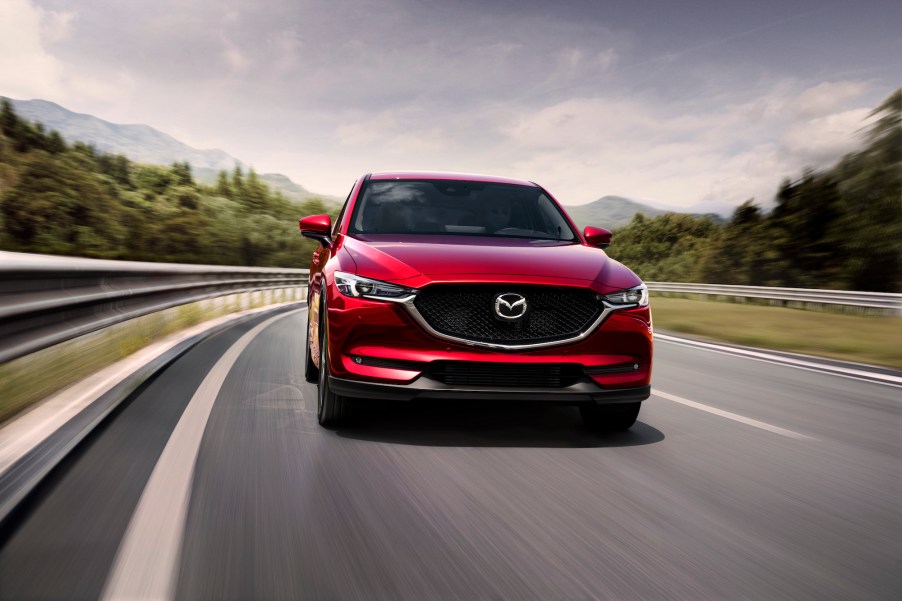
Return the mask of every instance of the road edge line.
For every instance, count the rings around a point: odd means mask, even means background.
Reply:
[[[655,339],[721,353],[745,357],[751,359],[842,377],[879,384],[897,387],[902,387],[902,377],[833,365],[819,363],[770,353],[765,349],[749,349],[696,340],[660,333],[655,333]]]
[[[197,457],[209,417],[220,390],[235,363],[244,351],[259,334],[279,320],[303,310],[303,306],[269,318],[254,327],[235,342],[219,359],[196,390],[175,427],[147,482],[120,544],[100,598],[104,600],[134,600],[143,599],[160,601],[173,598],[178,577],[180,556]]]
[[[658,397],[703,411],[753,427],[798,440],[807,440],[812,441],[817,439],[813,437],[767,423],[713,407],[652,388],[651,394]]]
[[[0,474],[0,533],[4,530],[9,520],[19,506],[62,461],[138,388],[167,367],[174,361],[204,340],[228,328],[268,310],[275,310],[285,305],[254,310],[217,324],[173,345],[145,363],[136,367],[119,381],[111,384],[96,398],[86,403],[84,407],[13,461]],[[306,302],[290,303],[305,306]]]

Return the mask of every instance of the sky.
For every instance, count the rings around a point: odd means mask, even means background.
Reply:
[[[620,195],[679,210],[726,213],[749,197],[768,208],[783,178],[799,178],[805,168],[825,168],[860,145],[870,111],[902,84],[902,4],[899,0],[711,0],[443,0],[0,0],[0,95],[21,99],[41,98],[116,123],[145,123],[198,148],[220,148],[262,172],[281,172],[313,192],[344,197],[359,174],[383,170],[436,170],[495,174],[536,181],[566,205],[584,204],[606,195]]]

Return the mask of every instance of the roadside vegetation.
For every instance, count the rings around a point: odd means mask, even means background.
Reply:
[[[175,163],[169,167],[134,163],[124,156],[102,153],[86,143],[65,141],[60,134],[20,118],[5,98],[0,107],[0,249],[16,251],[128,260],[254,266],[306,267],[315,242],[301,238],[296,227],[299,216],[328,212],[321,200],[313,199],[297,204],[269,188],[253,170],[221,172],[214,186],[195,181],[189,163]]]
[[[667,298],[652,295],[651,304],[655,330],[683,334],[695,338],[727,342],[741,345],[800,353],[902,369],[902,317],[854,315],[831,312],[806,311],[790,308],[744,303],[735,303],[679,298]]]
[[[646,281],[689,282],[891,292],[898,292],[902,283],[902,127],[900,121],[902,90],[897,90],[872,113],[877,119],[865,134],[865,147],[844,157],[834,168],[822,172],[808,171],[796,180],[785,180],[780,187],[773,209],[767,213],[751,200],[740,205],[726,224],[720,226],[709,218],[672,213],[650,218],[638,213],[627,227],[615,230],[609,255],[631,267]]]

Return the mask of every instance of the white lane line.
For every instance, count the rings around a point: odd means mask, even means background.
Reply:
[[[162,601],[174,598],[183,534],[197,454],[212,407],[227,376],[240,355],[257,335],[276,321],[303,310],[297,309],[273,317],[257,325],[234,343],[212,368],[195,393],[183,413],[159,459],[144,490],[121,543],[101,598],[105,600],[149,600]]]
[[[260,309],[253,309],[220,317],[176,333],[140,350],[100,371],[89,376],[36,405],[25,414],[0,427],[0,475],[31,451],[94,401],[150,362],[189,338],[229,321],[283,306],[292,303],[280,303]]]
[[[819,363],[761,352],[704,342],[656,333],[654,339],[731,355],[736,355],[766,362],[778,364],[862,381],[893,386],[902,386],[902,377],[833,365]]]
[[[815,438],[750,418],[744,416],[719,409],[664,392],[654,389],[650,392],[656,396],[725,418],[754,427],[784,436],[798,440],[816,440]]]

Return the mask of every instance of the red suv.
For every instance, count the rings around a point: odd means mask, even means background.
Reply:
[[[300,219],[301,234],[321,242],[310,263],[306,379],[318,383],[318,419],[323,426],[336,425],[348,415],[348,398],[409,400],[452,399],[551,401],[577,405],[588,428],[595,430],[626,430],[634,424],[642,401],[649,397],[652,356],[652,324],[646,287],[632,271],[605,255],[612,236],[607,230],[587,226],[582,236],[552,196],[535,183],[504,178],[447,173],[375,173],[362,176],[355,184],[334,224],[326,214]]]

